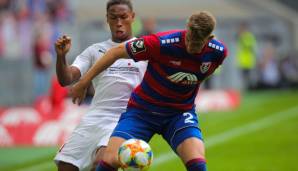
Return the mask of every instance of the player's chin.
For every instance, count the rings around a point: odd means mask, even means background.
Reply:
[[[124,41],[128,39],[129,38],[128,34],[127,34],[123,32],[124,33],[116,33],[115,37],[117,40]]]

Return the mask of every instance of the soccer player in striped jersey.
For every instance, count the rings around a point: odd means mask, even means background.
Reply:
[[[215,27],[216,21],[214,17],[208,12],[199,12],[192,15],[188,20],[186,30],[174,30],[141,37],[141,38],[127,42],[116,47],[107,52],[73,88],[73,102],[78,103],[84,98],[85,92],[93,77],[100,73],[117,60],[128,56],[136,61],[149,60],[145,75],[140,85],[134,89],[129,101],[126,112],[122,113],[121,117],[111,137],[104,157],[97,167],[97,171],[107,171],[117,170],[119,163],[116,156],[118,148],[126,139],[135,138],[142,139],[148,142],[155,133],[161,134],[163,137],[183,161],[188,171],[205,171],[206,167],[204,143],[203,143],[201,130],[198,126],[198,120],[195,110],[194,101],[202,81],[213,73],[218,66],[221,65],[227,54],[227,50],[224,45],[213,37],[212,33]]]

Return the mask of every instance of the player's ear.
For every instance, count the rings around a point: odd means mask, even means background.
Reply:
[[[135,17],[135,12],[132,12],[132,18],[134,21]]]
[[[213,34],[211,34],[208,39],[211,40],[211,39],[215,39],[215,35]]]

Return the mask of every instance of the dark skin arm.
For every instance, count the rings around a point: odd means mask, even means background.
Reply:
[[[71,38],[65,35],[64,35],[57,40],[55,44],[55,50],[57,55],[56,66],[56,72],[58,79],[59,82],[61,86],[67,86],[78,80],[81,76],[80,70],[76,67],[68,65],[66,59],[66,55],[69,51],[71,47]]]

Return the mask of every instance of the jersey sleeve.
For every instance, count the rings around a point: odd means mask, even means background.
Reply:
[[[222,65],[223,61],[224,61],[228,54],[228,51],[225,45],[223,48],[223,50],[220,54],[220,59],[219,57],[218,65]]]
[[[225,60],[228,54],[228,50],[227,47],[224,46],[224,49],[222,54],[221,55],[220,59],[218,63],[218,65],[221,65],[224,60]]]
[[[159,55],[158,54],[160,51],[160,43],[158,37],[155,35],[151,35],[147,36],[144,36],[140,38],[130,41],[125,44],[126,50],[128,54],[133,60],[137,62],[138,61],[150,60],[154,57]]]
[[[88,48],[84,50],[81,54],[77,56],[72,64],[72,66],[74,66],[78,68],[80,70],[81,76],[85,74],[89,69],[92,65],[93,55],[92,49],[93,48],[89,47]]]

